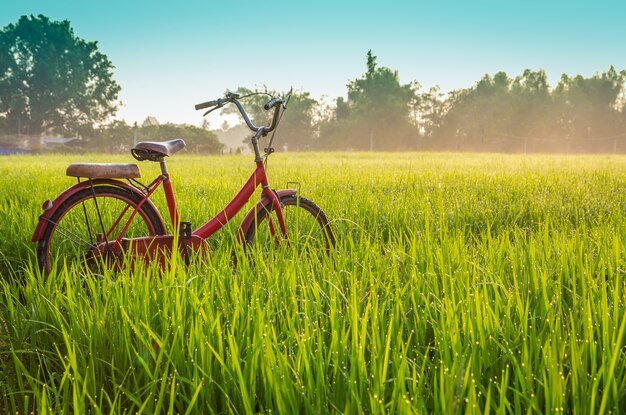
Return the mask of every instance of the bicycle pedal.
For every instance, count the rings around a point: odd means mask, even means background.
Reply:
[[[191,224],[190,222],[180,222],[180,238],[183,239],[191,239],[192,235]]]

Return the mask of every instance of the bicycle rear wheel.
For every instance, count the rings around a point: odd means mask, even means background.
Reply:
[[[93,257],[94,249],[97,245],[117,238],[129,220],[133,212],[137,211],[124,235],[125,238],[160,235],[165,233],[165,227],[160,216],[151,204],[145,203],[137,210],[138,206],[142,199],[140,195],[116,186],[104,185],[80,190],[64,202],[50,219],[37,248],[37,257],[39,268],[46,278],[54,268],[74,264],[82,265],[93,269],[99,266]]]
[[[245,240],[250,248],[259,249],[266,255],[278,246],[282,246],[299,255],[312,256],[320,255],[322,253],[328,255],[335,244],[335,237],[330,224],[321,208],[310,200],[296,195],[291,195],[279,198],[281,205],[287,231],[287,241],[283,236],[272,205],[260,210],[255,220],[246,233]]]

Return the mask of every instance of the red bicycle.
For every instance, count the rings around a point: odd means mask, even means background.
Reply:
[[[209,221],[192,231],[190,223],[181,221],[173,187],[165,159],[186,147],[182,138],[161,142],[139,142],[130,152],[139,161],[147,160],[160,163],[161,174],[146,186],[137,180],[142,176],[136,164],[75,163],[68,166],[66,174],[77,178],[78,183],[64,191],[52,201],[47,200],[42,204],[44,209],[31,240],[38,243],[37,254],[38,266],[45,277],[62,264],[77,263],[93,268],[104,265],[119,267],[128,256],[133,260],[140,258],[146,262],[159,261],[163,264],[166,257],[175,249],[179,249],[187,262],[192,252],[207,253],[209,248],[206,240],[228,223],[247,203],[257,187],[261,186],[261,198],[244,218],[238,230],[237,241],[246,245],[265,244],[264,249],[273,249],[269,246],[282,245],[299,253],[322,252],[329,253],[335,243],[335,237],[325,214],[314,202],[301,196],[294,189],[274,190],[270,187],[266,171],[267,158],[274,151],[269,147],[261,154],[258,140],[275,129],[286,106],[281,98],[272,98],[264,106],[265,110],[274,109],[271,125],[259,127],[254,126],[236,94],[228,93],[224,98],[195,105],[197,110],[210,108],[204,115],[227,104],[235,104],[247,125],[254,133],[251,139],[256,167],[241,189],[227,205]],[[161,215],[150,198],[162,184],[172,227],[179,233],[169,232]]]

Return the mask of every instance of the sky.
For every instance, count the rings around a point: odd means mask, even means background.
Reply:
[[[367,50],[372,50],[379,65],[397,70],[402,83],[419,82],[424,90],[437,85],[445,92],[470,87],[485,75],[504,71],[511,77],[520,75],[524,69],[545,70],[553,87],[563,74],[590,76],[614,66],[619,70],[626,69],[626,1],[530,0],[521,1],[403,0],[317,0],[313,1],[283,0],[188,0],[111,0],[105,1],[71,0],[0,0],[0,28],[15,22],[23,15],[45,15],[54,20],[69,20],[77,36],[88,41],[97,41],[99,49],[114,64],[114,79],[120,84],[122,105],[117,117],[130,123],[141,122],[150,114],[162,122],[201,124],[203,115],[193,109],[194,104],[223,96],[224,92],[242,86],[250,88],[266,86],[273,90],[286,91],[292,88],[310,92],[313,98],[329,101],[347,94],[346,84],[364,74]],[[211,115],[207,121],[216,128],[223,119],[218,115]]]

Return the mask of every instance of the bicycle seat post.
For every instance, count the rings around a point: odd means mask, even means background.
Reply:
[[[165,158],[161,158],[159,161],[160,166],[161,170],[163,176],[168,176],[168,173]]]
[[[179,214],[175,197],[172,183],[170,179],[166,164],[165,158],[163,157],[158,160],[160,165],[163,181],[163,186],[166,198],[168,210],[169,210],[171,221],[174,229],[178,229],[179,223]]]

